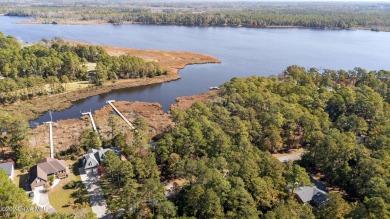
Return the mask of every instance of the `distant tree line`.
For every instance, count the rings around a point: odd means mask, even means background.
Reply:
[[[316,8],[312,6],[308,9],[304,8],[306,6],[289,8],[287,7],[268,6],[264,8],[248,9],[244,10],[236,9],[216,9],[210,10],[199,8],[200,12],[176,10],[164,10],[159,12],[155,12],[145,9],[115,8],[89,7],[75,9],[74,7],[45,7],[23,8],[10,8],[5,11],[8,16],[31,16],[46,23],[71,20],[76,21],[88,21],[93,20],[107,22],[115,24],[133,23],[171,25],[200,26],[237,26],[262,28],[272,26],[280,27],[289,26],[311,28],[335,28],[339,29],[366,28],[374,30],[390,30],[390,22],[389,11],[376,6],[363,8],[358,7],[354,10],[348,7],[331,7],[323,11],[321,6]]]
[[[60,39],[55,39],[50,41],[44,40],[30,46],[23,46],[13,37],[4,35],[0,32],[0,74],[3,78],[0,79],[0,103],[8,103],[50,93],[56,93],[63,92],[66,87],[61,84],[72,81],[89,80],[96,85],[101,85],[104,81],[122,78],[137,78],[152,77],[167,73],[159,67],[158,63],[145,61],[140,58],[124,55],[117,57],[111,56],[99,46],[83,45],[72,46]],[[87,72],[86,64],[90,62],[96,63],[96,70]]]

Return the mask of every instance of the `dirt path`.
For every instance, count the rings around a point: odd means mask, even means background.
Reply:
[[[272,154],[272,156],[273,156],[279,160],[281,162],[293,161],[300,160],[303,153],[304,153],[304,149],[302,148],[298,148],[300,149],[295,149],[290,151],[287,153]]]

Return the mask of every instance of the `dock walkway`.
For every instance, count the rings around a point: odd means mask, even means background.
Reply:
[[[93,128],[96,133],[97,131],[97,130],[93,117],[91,112],[84,112],[86,113],[82,113],[82,115],[89,115],[92,125]]]
[[[135,128],[130,122],[112,103],[113,102],[115,102],[115,100],[110,100],[105,103],[107,103],[111,106],[118,115],[129,125],[132,130],[135,130]]]

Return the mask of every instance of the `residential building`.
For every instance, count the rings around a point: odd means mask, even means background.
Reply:
[[[47,185],[50,181],[48,177],[53,176],[56,178],[63,178],[67,177],[69,170],[65,161],[63,160],[59,160],[52,158],[46,158],[36,165],[32,167],[31,168],[29,174],[29,183],[31,187],[32,191],[33,190],[38,187],[43,187]]]
[[[112,148],[104,148],[106,149],[100,148],[99,150],[93,149],[88,150],[87,154],[84,155],[82,161],[82,166],[84,169],[86,173],[89,173],[91,171],[96,174],[98,170],[98,166],[101,165],[104,160],[105,154],[108,151],[113,151],[119,156],[120,156],[120,152],[118,148],[114,147],[110,147]]]
[[[299,203],[304,204],[310,204],[317,207],[323,205],[328,201],[328,197],[326,196],[326,192],[323,191],[314,186],[304,186],[296,188],[294,192],[295,196]]]

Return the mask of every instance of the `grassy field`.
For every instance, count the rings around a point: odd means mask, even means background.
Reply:
[[[94,85],[87,82],[73,82],[71,83],[63,84],[63,85],[66,89],[67,92],[69,92],[85,88],[92,86]]]
[[[60,181],[58,185],[53,188],[48,192],[50,204],[60,213],[74,213],[75,211],[74,206],[86,204],[82,207],[87,207],[88,211],[92,211],[89,203],[89,199],[87,191],[83,184],[82,184],[78,169],[79,166],[76,164],[73,169],[73,173],[70,173],[68,177]],[[64,186],[73,181],[75,182],[76,188],[72,189],[65,189]],[[76,162],[72,161],[67,161],[67,163],[72,165]]]

